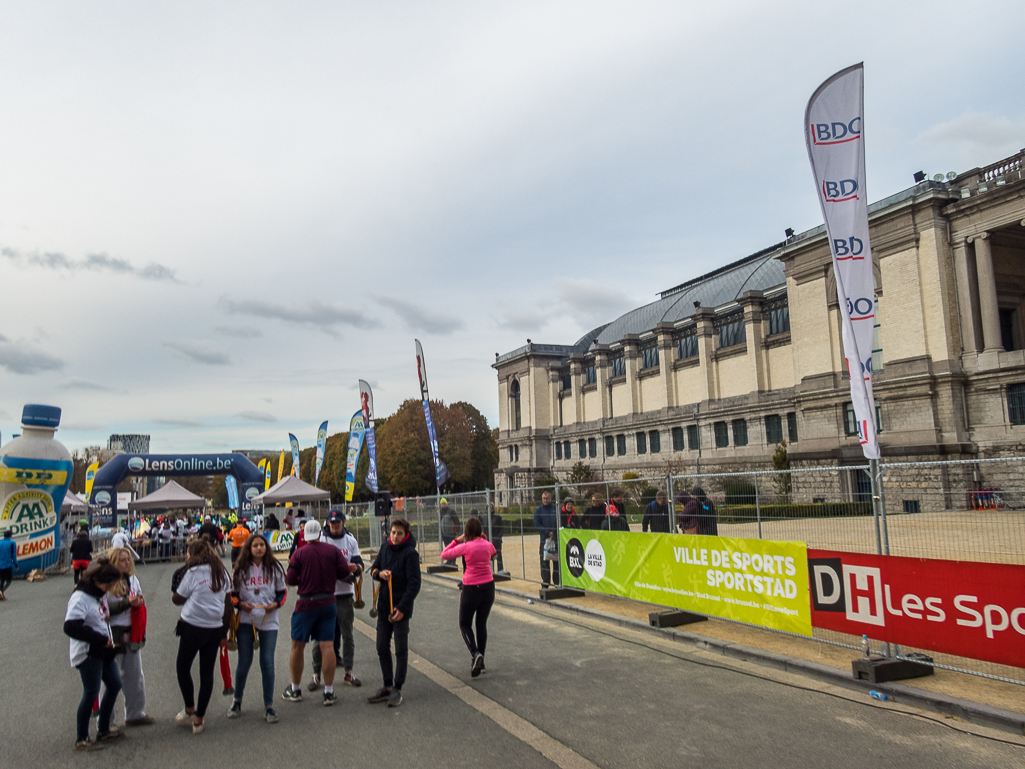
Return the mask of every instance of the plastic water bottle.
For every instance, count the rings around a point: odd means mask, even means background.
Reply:
[[[71,453],[53,437],[60,422],[61,411],[59,407],[43,405],[26,405],[23,410],[21,435],[0,447],[0,530],[11,530],[17,547],[20,572],[26,574],[31,570],[47,566],[54,562],[60,546],[60,510],[73,473]]]
[[[867,659],[870,655],[869,640],[868,642],[867,634],[863,634],[862,643],[863,656]]]
[[[531,599],[528,599],[527,603],[529,604],[527,605],[533,605],[534,603],[535,602]]]
[[[891,699],[887,694],[873,690],[868,694],[874,699],[884,701],[888,701]]]

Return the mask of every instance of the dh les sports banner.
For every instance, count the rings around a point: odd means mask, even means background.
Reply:
[[[858,64],[835,74],[818,88],[809,101],[805,116],[806,142],[831,251],[842,321],[842,341],[849,375],[853,407],[857,418],[859,437],[865,456],[870,459],[880,458],[872,385],[872,343],[874,323],[875,293],[867,211],[863,110],[863,64]]]
[[[362,409],[354,414],[350,422],[346,468],[345,501],[350,503],[353,497],[357,464],[362,445],[365,432]]]
[[[365,434],[368,451],[369,467],[365,481],[367,486],[375,495],[378,491],[378,484],[376,460],[376,448],[373,415],[373,399],[371,387],[365,380],[359,380],[361,407],[365,428]]]
[[[325,420],[318,430],[316,448],[315,478],[314,485],[318,482],[324,459],[326,447],[328,420]]]
[[[293,462],[292,475],[299,477],[300,455],[299,445],[297,439],[293,434],[289,433],[289,438]]]
[[[415,339],[416,354],[419,380],[422,401],[431,447],[436,479],[436,486],[440,491],[440,486],[451,476],[445,464],[440,460],[438,443],[430,409],[425,359],[420,341]]]
[[[559,534],[563,585],[609,594],[808,636],[812,634],[808,589],[807,555],[805,543],[692,535],[636,533],[562,529]]]
[[[225,476],[225,481],[228,498],[228,503],[229,509],[235,510],[239,508],[239,496],[236,478],[232,475]]]

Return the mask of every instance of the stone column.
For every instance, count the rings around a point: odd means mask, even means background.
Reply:
[[[965,353],[970,354],[977,353],[981,346],[981,331],[976,324],[975,316],[977,308],[976,293],[972,290],[975,284],[970,262],[970,255],[964,242],[958,242],[953,245],[952,250],[957,291],[962,347]]]
[[[984,346],[984,353],[1004,351],[1001,338],[996,284],[989,233],[984,232],[969,238],[969,242],[974,243],[979,287],[979,301],[982,318],[982,326]]]
[[[582,392],[583,380],[583,362],[584,356],[580,353],[572,353],[570,357],[571,383],[572,413],[572,421],[580,424],[583,420],[583,396]]]
[[[697,326],[696,332],[698,344],[699,365],[701,372],[701,392],[695,393],[697,397],[688,402],[698,402],[712,400],[717,398],[716,369],[714,358],[715,348],[714,310],[698,307],[693,315]]]
[[[626,334],[623,341],[626,375],[626,385],[629,397],[630,409],[630,414],[638,414],[640,401],[638,376],[639,362],[639,335],[633,334]]]
[[[739,303],[744,307],[744,317],[747,357],[751,368],[753,391],[760,392],[766,390],[765,362],[763,358],[763,325],[764,315],[763,311],[764,295],[761,290],[751,290],[744,293]]]
[[[656,327],[658,339],[660,374],[666,393],[666,406],[672,408],[676,406],[676,395],[673,365],[674,359],[674,342],[673,338],[674,324],[666,322],[660,322]]]
[[[600,397],[601,407],[601,419],[607,419],[611,414],[611,400],[608,382],[609,380],[609,349],[607,345],[596,345],[594,349],[596,372],[597,386]]]

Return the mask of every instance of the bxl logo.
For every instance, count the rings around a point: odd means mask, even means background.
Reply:
[[[823,180],[822,185],[823,196],[826,202],[841,202],[858,199],[857,191],[860,187],[856,179],[844,179],[836,181]]]
[[[861,117],[859,116],[848,122],[816,123],[811,124],[813,133],[813,144],[818,145],[829,145],[850,142],[861,138]]]
[[[863,260],[864,244],[862,240],[856,237],[852,236],[846,239],[841,238],[837,239],[833,239],[833,246],[834,254],[838,261],[851,260]]]

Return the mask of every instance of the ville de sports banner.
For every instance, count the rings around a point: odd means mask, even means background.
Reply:
[[[678,609],[808,636],[813,633],[808,595],[808,573],[805,543],[690,535],[562,529],[559,536],[563,585],[673,607]]]
[[[1025,668],[1025,566],[808,550],[813,626],[895,644]]]

